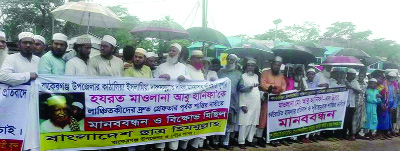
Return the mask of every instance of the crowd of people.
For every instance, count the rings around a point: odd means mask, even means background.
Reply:
[[[397,81],[398,74],[395,70],[388,72],[377,70],[368,77],[366,68],[362,68],[358,71],[351,68],[341,68],[326,66],[319,72],[313,66],[295,65],[286,64],[282,70],[282,58],[278,56],[269,61],[270,65],[262,69],[257,68],[257,61],[253,58],[240,58],[233,54],[228,54],[226,67],[222,67],[219,59],[206,57],[201,50],[194,50],[189,54],[188,49],[176,43],[171,44],[168,55],[164,58],[142,48],[136,48],[130,45],[124,48],[122,59],[115,56],[117,40],[113,37],[108,35],[103,37],[100,47],[100,55],[89,57],[92,47],[92,43],[90,37],[79,37],[73,45],[73,52],[67,53],[67,36],[61,33],[54,34],[50,45],[50,51],[44,52],[46,42],[43,37],[29,32],[23,32],[18,35],[18,45],[20,52],[9,55],[7,51],[5,32],[0,32],[0,82],[15,86],[23,84],[36,79],[39,74],[119,77],[150,78],[161,78],[167,80],[176,80],[182,82],[190,80],[206,80],[213,81],[219,78],[229,78],[231,82],[230,106],[225,135],[202,137],[189,140],[182,140],[143,146],[129,147],[125,150],[182,150],[217,149],[222,148],[230,150],[236,145],[245,150],[246,146],[257,147],[267,147],[266,134],[268,106],[268,96],[272,94],[280,94],[289,91],[304,91],[312,89],[322,89],[336,87],[347,87],[349,91],[343,130],[329,130],[295,137],[276,140],[268,142],[273,147],[295,143],[310,143],[327,140],[332,141],[347,139],[351,141],[358,139],[390,139],[396,136],[400,136],[399,131],[397,106],[398,106],[399,89]],[[39,141],[39,129],[46,131],[46,127],[39,128],[37,102],[31,101],[29,105],[29,124],[24,142],[23,150],[40,150]],[[74,125],[60,125],[49,119],[46,124],[55,128],[70,128]],[[78,109],[82,104],[76,103],[71,108]],[[75,112],[64,105],[65,112]],[[51,107],[54,100],[50,99],[47,105]]]

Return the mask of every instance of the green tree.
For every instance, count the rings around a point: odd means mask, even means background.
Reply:
[[[51,10],[55,9],[55,8],[64,4],[64,0],[54,0],[50,1],[46,0],[35,0],[31,1],[21,0],[0,0],[0,9],[1,11],[0,16],[2,21],[0,23],[0,29],[1,27],[12,41],[16,41],[18,39],[17,36],[20,32],[25,31],[29,31],[43,36],[47,39],[50,39],[52,31],[52,17]],[[61,28],[61,22],[55,20],[54,25],[56,29]]]
[[[285,32],[292,41],[297,42],[317,42],[320,37],[320,26],[312,22],[305,21],[302,25],[293,24],[295,25],[290,26],[286,26],[284,29]]]
[[[269,29],[268,31],[262,34],[256,35],[255,34],[255,39],[264,40],[274,40],[275,36],[275,29]],[[285,33],[287,32],[281,29],[278,29],[277,32],[277,36],[276,36],[278,41],[284,41],[291,42],[291,38],[290,40],[288,33]]]
[[[331,26],[327,28],[327,31],[323,34],[324,38],[333,40],[334,41],[340,43],[346,43],[346,41],[350,39],[352,34],[354,34],[357,26],[350,22],[336,22],[332,24],[331,25]]]

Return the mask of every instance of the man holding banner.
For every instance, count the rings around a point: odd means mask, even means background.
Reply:
[[[8,84],[14,86],[20,85],[29,82],[30,80],[34,80],[38,77],[37,75],[38,69],[39,57],[33,55],[34,47],[34,34],[29,32],[23,32],[18,35],[19,40],[18,45],[20,53],[13,54],[8,56],[4,61],[0,71],[0,82]],[[37,118],[38,113],[37,108],[37,101],[31,100],[29,104],[29,109],[28,122],[29,124],[24,141],[24,150],[29,150],[33,151],[40,150],[39,141],[38,123]]]
[[[168,80],[173,80],[184,81],[187,79],[191,79],[190,75],[185,65],[179,62],[178,61],[179,55],[181,52],[182,48],[181,44],[176,43],[171,44],[171,45],[169,53],[167,57],[167,61],[158,66],[155,72],[155,73],[154,77],[158,78],[162,78]],[[173,141],[168,143],[168,148],[171,150],[177,150],[179,145],[179,141]],[[157,143],[156,146],[157,150],[163,150],[165,147],[165,143]],[[183,142],[186,143],[188,142]]]
[[[280,72],[280,68],[282,64],[282,58],[278,56],[275,59],[271,61],[272,68],[269,70],[264,71],[261,75],[261,79],[260,80],[262,89],[267,93],[278,94],[283,92],[286,91],[286,84],[285,77]],[[258,142],[260,145],[261,139],[262,141],[263,132],[265,129],[267,125],[268,104],[268,97],[265,97],[266,101],[263,101],[262,103],[260,116],[260,120],[256,135],[257,138],[259,138]],[[276,147],[278,142],[272,141],[274,142],[271,142],[274,147]],[[265,145],[261,143],[261,146],[265,146]]]

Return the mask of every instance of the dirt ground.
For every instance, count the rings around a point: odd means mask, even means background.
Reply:
[[[325,141],[321,141],[317,143],[299,144],[293,144],[289,146],[282,146],[276,147],[268,146],[265,148],[247,148],[247,150],[240,150],[243,151],[267,151],[265,150],[272,151],[400,151],[400,137],[396,137],[391,140],[376,140],[372,141],[364,140],[348,141],[346,140],[334,142]],[[234,150],[236,151],[240,151],[239,147],[235,147]],[[224,149],[220,149],[220,151],[224,151]]]

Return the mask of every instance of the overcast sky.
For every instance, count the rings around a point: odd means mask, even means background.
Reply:
[[[251,36],[263,33],[268,30],[275,27],[272,21],[279,18],[283,21],[278,28],[295,24],[300,24],[306,21],[311,21],[321,26],[322,32],[327,31],[324,29],[336,21],[351,22],[357,26],[357,31],[370,30],[374,33],[371,38],[383,38],[400,42],[400,0],[296,0],[209,0],[208,8],[208,27],[213,28],[218,30],[227,36],[232,36],[242,34],[246,34]],[[140,21],[158,20],[168,15],[185,28],[196,27],[201,27],[201,18],[202,10],[200,6],[195,17],[196,8],[188,19],[188,17],[196,4],[203,0],[106,0],[93,0],[93,2],[99,3],[104,6],[121,5],[128,8],[130,14],[139,17]]]

